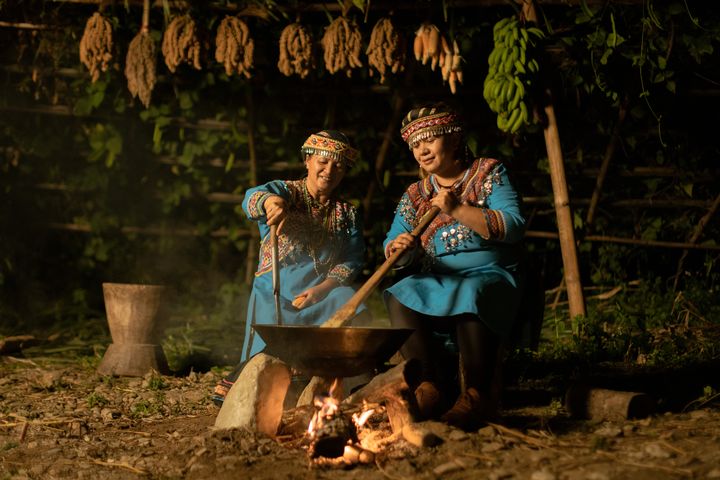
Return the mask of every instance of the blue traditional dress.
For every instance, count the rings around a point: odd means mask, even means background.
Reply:
[[[489,227],[489,237],[485,238],[441,211],[421,235],[420,244],[422,249],[421,272],[402,279],[385,291],[385,296],[391,295],[408,308],[426,315],[444,317],[468,313],[477,314],[490,329],[504,339],[509,335],[516,315],[522,287],[520,268],[521,249],[519,244],[524,234],[525,220],[520,211],[520,198],[510,183],[503,164],[496,159],[480,158],[473,162],[453,188],[460,202],[481,208]],[[394,219],[384,243],[386,256],[390,256],[389,243],[401,233],[411,232],[421,218],[432,206],[430,202],[440,188],[433,174],[410,186],[403,195],[396,210]],[[415,255],[421,253],[416,248]]]
[[[258,223],[261,239],[259,262],[248,304],[245,338],[242,352],[247,352],[252,324],[276,324],[275,307],[272,284],[272,254],[264,203],[270,195],[279,195],[287,201],[288,213],[278,239],[280,273],[280,304],[283,323],[290,325],[319,325],[330,317],[346,303],[354,293],[354,289],[348,285],[361,270],[364,258],[364,242],[356,208],[349,203],[338,199],[332,199],[325,205],[317,203],[308,192],[305,179],[296,181],[274,181],[247,190],[242,206],[248,218]],[[342,285],[331,290],[324,300],[299,310],[291,304],[295,296],[320,283],[327,278],[335,278]],[[262,350],[266,344],[255,334],[248,358]],[[366,309],[362,305],[358,311]]]

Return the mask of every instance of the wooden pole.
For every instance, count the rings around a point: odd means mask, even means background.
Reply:
[[[547,121],[544,131],[544,135],[550,168],[550,172],[555,201],[555,205],[563,264],[565,281],[568,294],[570,317],[574,318],[579,315],[584,317],[586,313],[580,276],[573,227],[573,222],[570,207],[559,133],[550,90],[546,91],[547,100],[544,110]],[[537,14],[532,0],[519,0],[522,4],[522,12],[527,21],[538,23]]]

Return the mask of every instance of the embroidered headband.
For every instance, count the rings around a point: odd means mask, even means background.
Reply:
[[[413,143],[436,136],[463,131],[463,127],[456,113],[440,107],[424,107],[411,110],[403,120],[400,132],[403,139],[412,148]]]
[[[359,151],[351,146],[346,136],[339,131],[325,130],[309,136],[301,148],[301,152],[305,155],[311,155],[315,154],[328,157],[335,161],[347,162],[351,167],[359,156]]]

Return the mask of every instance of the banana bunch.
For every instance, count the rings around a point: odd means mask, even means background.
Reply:
[[[80,58],[82,63],[87,67],[91,74],[93,83],[99,79],[100,73],[106,71],[112,58],[112,48],[113,44],[112,35],[112,23],[97,11],[87,20],[85,28],[79,47]]]
[[[380,83],[384,83],[387,70],[390,70],[393,74],[404,70],[404,66],[405,54],[402,39],[389,18],[381,18],[374,27],[371,34],[369,45],[366,51],[369,66],[375,68],[381,76]],[[373,69],[369,68],[369,74],[373,76]]]
[[[191,64],[197,70],[201,70],[200,59],[200,44],[197,33],[196,25],[193,19],[188,15],[183,15],[175,18],[171,21],[164,33],[162,44],[162,52],[167,66],[170,71],[174,73],[179,65],[183,63]]]
[[[250,70],[253,66],[254,41],[250,36],[247,24],[237,16],[232,16],[228,15],[222,20],[217,29],[215,58],[218,62],[223,64],[227,75],[231,77],[234,73],[243,74],[248,80],[251,76]]]
[[[279,42],[279,52],[278,69],[286,76],[291,76],[294,72],[304,79],[309,73],[314,66],[314,60],[312,54],[312,38],[307,28],[298,22],[287,25],[282,31]]]
[[[359,58],[361,47],[361,34],[356,22],[348,22],[346,18],[340,16],[333,21],[326,29],[325,33],[322,39],[322,45],[324,49],[324,59],[326,68],[332,75],[341,70],[345,70],[348,77],[351,77],[353,68],[358,68],[363,66]]]
[[[529,111],[526,98],[527,94],[539,69],[538,63],[534,56],[538,40],[544,38],[544,34],[540,29],[533,27],[527,28],[514,17],[507,17],[497,22],[493,28],[494,48],[488,57],[489,71],[484,83],[483,94],[492,111],[498,114],[497,125],[499,129],[506,132],[515,133],[519,130],[521,126],[529,124]]]

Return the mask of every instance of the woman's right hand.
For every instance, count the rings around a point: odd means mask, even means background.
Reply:
[[[389,246],[389,250],[391,254],[399,250],[403,251],[411,249],[415,247],[416,239],[409,233],[402,233],[392,240]]]
[[[277,195],[272,195],[266,199],[263,206],[265,211],[268,225],[277,225],[277,233],[279,234],[281,230],[287,214],[287,205],[285,199]]]

